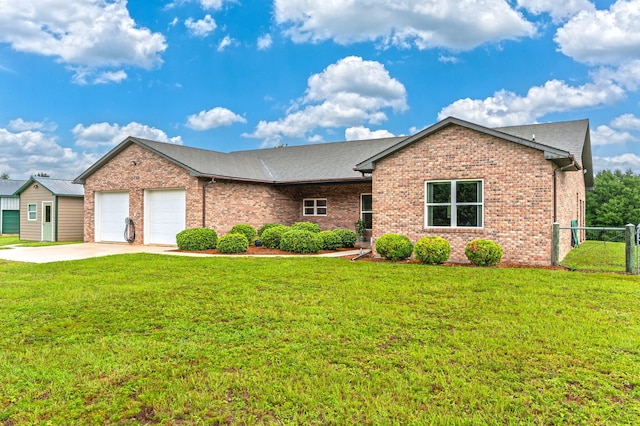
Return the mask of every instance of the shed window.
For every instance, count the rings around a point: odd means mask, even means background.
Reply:
[[[483,226],[483,180],[453,180],[449,181],[425,181],[425,227],[462,227],[479,228]]]
[[[27,207],[27,220],[30,221],[36,221],[37,219],[37,204],[33,203],[29,203]]]
[[[327,216],[327,198],[314,198],[312,199],[303,199],[303,216]]]

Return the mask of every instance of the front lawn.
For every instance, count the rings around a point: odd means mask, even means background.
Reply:
[[[37,265],[0,261],[0,424],[363,424],[639,424],[640,416],[640,277],[527,269],[449,267],[363,262],[315,258],[189,258],[144,254]]]
[[[0,249],[6,249],[10,246],[31,247],[49,246],[54,245],[75,244],[82,243],[82,241],[62,242],[52,242],[42,241],[44,242],[34,241],[20,240],[18,236],[0,236]]]

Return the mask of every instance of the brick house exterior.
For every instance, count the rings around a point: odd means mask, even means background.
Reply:
[[[85,185],[85,241],[99,241],[96,225],[103,226],[101,217],[107,214],[96,203],[101,194],[128,193],[128,204],[122,208],[135,223],[137,236],[133,244],[148,243],[152,227],[148,204],[150,191],[177,190],[184,192],[180,228],[210,227],[222,235],[237,223],[247,223],[257,227],[269,222],[288,224],[298,221],[312,221],[327,229],[342,227],[351,229],[361,214],[361,195],[370,193],[373,204],[373,239],[390,232],[405,234],[414,242],[425,235],[438,235],[448,239],[452,247],[452,260],[464,260],[464,247],[471,239],[482,238],[495,240],[504,247],[504,263],[550,264],[552,224],[555,220],[567,227],[575,218],[584,226],[585,189],[593,185],[588,121],[580,121],[491,129],[450,117],[412,136],[223,153],[133,138],[127,138],[74,181]],[[426,191],[456,189],[445,203],[431,203]],[[327,214],[305,215],[304,203],[318,203]],[[572,248],[568,233],[561,243],[561,256]],[[468,197],[470,187],[475,199],[470,203],[457,198]],[[475,222],[462,224],[462,219]]]

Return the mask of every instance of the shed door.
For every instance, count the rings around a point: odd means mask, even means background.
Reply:
[[[20,231],[19,226],[20,211],[16,210],[2,210],[2,228],[0,233],[5,234],[19,234]]]
[[[129,192],[96,192],[96,204],[95,208],[96,216],[95,242],[126,242],[124,235],[125,225],[125,220],[129,215]]]
[[[173,189],[169,190],[145,190],[145,244],[176,244],[176,234],[185,229],[186,205],[185,189]]]

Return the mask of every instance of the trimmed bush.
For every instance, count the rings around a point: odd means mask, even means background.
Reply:
[[[343,247],[342,242],[340,236],[332,231],[322,231],[318,234],[322,240],[322,249],[327,250],[334,250]]]
[[[279,248],[280,246],[281,238],[284,233],[289,231],[290,229],[289,227],[282,225],[276,225],[278,226],[271,227],[265,230],[261,236],[261,240],[265,248]]]
[[[477,239],[469,242],[466,246],[465,251],[465,255],[472,264],[479,266],[494,266],[499,263],[503,255],[503,248],[497,243],[489,240]]]
[[[217,246],[218,252],[223,253],[237,253],[246,252],[248,248],[249,244],[248,240],[244,234],[238,233],[230,233],[221,237],[218,242]]]
[[[280,245],[280,249],[287,251],[298,253],[317,253],[322,247],[323,241],[319,234],[314,232],[303,230],[296,230],[292,229],[282,234]]]
[[[424,264],[441,264],[445,262],[449,259],[451,248],[449,242],[444,238],[433,236],[427,236],[429,237],[424,237],[417,241],[414,247],[415,258]]]
[[[356,233],[348,229],[336,229],[332,231],[330,231],[340,238],[342,247],[354,247],[357,240],[357,236]]]
[[[180,232],[176,236],[176,240],[179,250],[207,250],[216,248],[218,240],[218,236],[215,230],[207,228],[192,228],[190,229],[186,229]]]
[[[376,241],[375,246],[376,251],[383,257],[386,259],[394,261],[406,259],[410,257],[413,251],[413,245],[408,237],[398,234],[390,233],[382,236]]]
[[[280,224],[272,223],[267,223],[263,225],[257,230],[257,236],[260,237],[261,237],[265,230],[277,226],[281,226]]]
[[[237,224],[231,228],[228,234],[244,234],[250,244],[252,244],[256,241],[257,233],[254,227],[248,224]]]
[[[317,224],[310,222],[297,222],[290,226],[292,230],[304,230],[315,233],[319,233],[320,232],[320,228]]]

